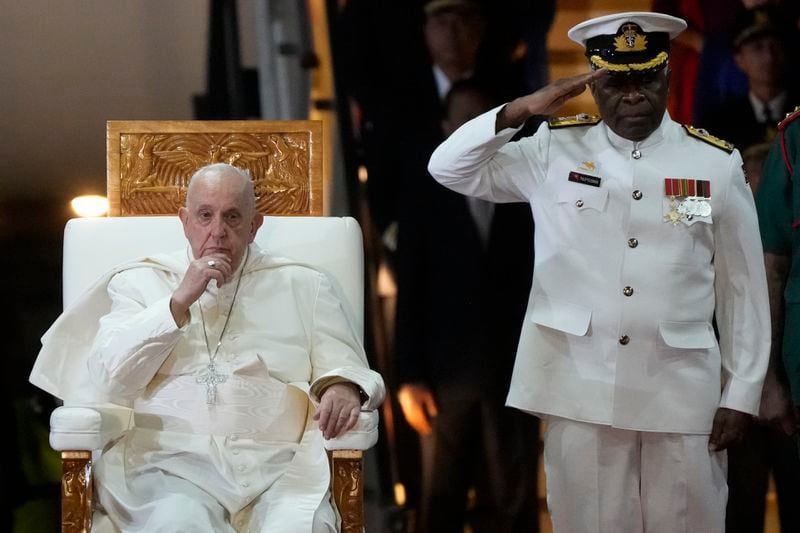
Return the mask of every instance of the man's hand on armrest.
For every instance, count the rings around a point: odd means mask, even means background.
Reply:
[[[319,421],[319,427],[325,439],[336,438],[353,428],[357,422],[361,405],[359,389],[356,385],[350,382],[339,382],[326,387],[320,397],[320,402],[312,419]]]

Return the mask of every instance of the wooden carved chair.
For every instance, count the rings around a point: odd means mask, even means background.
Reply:
[[[174,216],[183,201],[190,176],[198,168],[211,162],[225,162],[249,169],[255,184],[258,211],[268,216],[264,226],[270,230],[259,232],[256,243],[273,253],[311,263],[328,273],[343,295],[348,313],[363,337],[363,245],[359,224],[350,217],[322,217],[321,126],[317,121],[110,121],[107,125],[108,193],[111,217],[95,219],[74,219],[67,223],[64,240],[64,307],[69,306],[98,276],[120,262],[152,253],[175,249],[185,245],[179,220]],[[70,398],[60,398],[65,403],[51,414],[50,446],[62,453],[62,532],[90,531],[92,519],[92,459],[111,439],[133,425],[132,410],[117,406],[87,406]],[[326,441],[331,469],[331,492],[342,520],[342,532],[363,532],[363,452],[377,442],[377,411],[362,412],[358,426],[342,438]]]

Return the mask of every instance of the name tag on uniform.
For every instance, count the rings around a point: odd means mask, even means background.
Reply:
[[[572,182],[579,183],[596,187],[600,187],[601,181],[600,177],[593,176],[572,171],[568,176],[568,180]]]

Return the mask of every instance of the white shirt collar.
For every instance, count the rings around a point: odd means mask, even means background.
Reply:
[[[452,82],[445,73],[436,63],[432,64],[432,69],[437,88],[437,90],[440,100],[444,100],[452,86]],[[464,74],[464,76],[460,79],[467,79],[474,73],[471,71]]]
[[[770,108],[772,118],[769,122],[783,119],[783,111],[787,95],[785,90],[765,104]],[[767,122],[769,118],[765,116],[764,107],[765,103],[760,100],[751,92],[749,92],[748,97],[758,122]]]
[[[452,84],[448,77],[441,68],[437,64],[433,64],[432,68],[435,81],[436,82],[437,90],[440,100],[444,100]]]

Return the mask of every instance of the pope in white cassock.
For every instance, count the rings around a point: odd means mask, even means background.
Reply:
[[[105,512],[92,531],[287,531],[337,531],[337,520],[328,498],[329,469],[322,440],[342,435],[355,425],[361,408],[374,409],[384,400],[382,377],[369,368],[361,345],[326,275],[306,265],[266,255],[252,242],[264,219],[256,211],[252,180],[231,165],[217,164],[202,168],[191,178],[185,205],[179,212],[189,247],[176,253],[153,256],[116,270],[91,298],[110,299],[110,312],[102,316],[88,359],[89,373],[105,400],[135,407],[135,426],[102,455],[95,467],[97,499]],[[45,337],[41,361],[52,345],[63,341],[71,317],[63,316]]]

